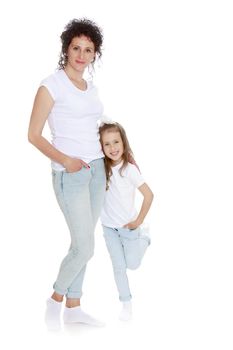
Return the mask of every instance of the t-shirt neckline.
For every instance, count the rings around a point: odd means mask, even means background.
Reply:
[[[74,84],[69,78],[64,69],[61,69],[61,73],[62,72],[65,79],[68,85],[75,91],[81,93],[86,93],[89,89],[89,82],[86,80],[85,79],[87,87],[85,90],[82,90],[78,88],[78,87],[74,85]]]
[[[112,170],[118,170],[123,164],[123,159],[120,163],[114,166],[112,166]]]

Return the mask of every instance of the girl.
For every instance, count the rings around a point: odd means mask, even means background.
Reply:
[[[122,126],[117,123],[108,123],[100,126],[99,131],[102,148],[105,155],[105,166],[107,181],[107,189],[104,204],[101,215],[101,220],[103,227],[105,241],[112,261],[114,276],[119,295],[119,298],[122,303],[122,309],[120,315],[120,320],[129,320],[132,315],[131,292],[130,292],[126,269],[134,269],[138,268],[142,260],[144,254],[150,242],[150,237],[143,232],[141,226],[150,208],[153,198],[153,193],[143,179],[137,167],[129,162],[132,158],[132,154],[126,134]],[[139,214],[136,211],[134,205],[135,191],[136,187],[144,197]]]

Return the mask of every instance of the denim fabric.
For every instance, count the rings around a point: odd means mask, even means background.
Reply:
[[[151,241],[146,236],[142,236],[140,232],[140,227],[134,230],[130,230],[125,228],[110,228],[103,225],[104,236],[106,244],[112,263],[114,275],[115,280],[119,295],[120,301],[128,301],[132,298],[130,290],[129,285],[126,269],[137,269],[140,265],[143,257],[147,248]]]
[[[103,159],[98,159],[89,163],[90,169],[84,167],[79,171],[74,173],[70,173],[63,171],[53,171],[53,185],[57,200],[66,220],[70,232],[71,244],[68,253],[62,261],[56,282],[54,284],[54,290],[58,293],[71,298],[80,298],[82,294],[82,285],[88,260],[93,256],[94,250],[94,232],[96,224],[102,208],[104,198],[106,183],[106,178]]]

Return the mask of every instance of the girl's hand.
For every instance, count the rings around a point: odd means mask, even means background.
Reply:
[[[83,166],[88,169],[91,167],[86,163],[80,159],[68,157],[67,158],[63,164],[66,169],[67,172],[70,173],[76,172],[81,170]]]
[[[131,222],[123,226],[123,227],[131,230],[135,229],[142,224],[138,221],[136,220],[135,220]]]

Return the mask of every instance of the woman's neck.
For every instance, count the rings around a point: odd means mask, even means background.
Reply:
[[[74,85],[79,89],[83,91],[87,90],[87,84],[85,80],[83,78],[83,72],[80,72],[76,71],[71,67],[67,65],[64,69],[65,72],[67,76]]]
[[[69,78],[69,79],[73,81],[80,82],[83,80],[83,76],[84,72],[80,72],[73,69],[71,66],[67,65],[68,66],[65,66],[64,70]]]

